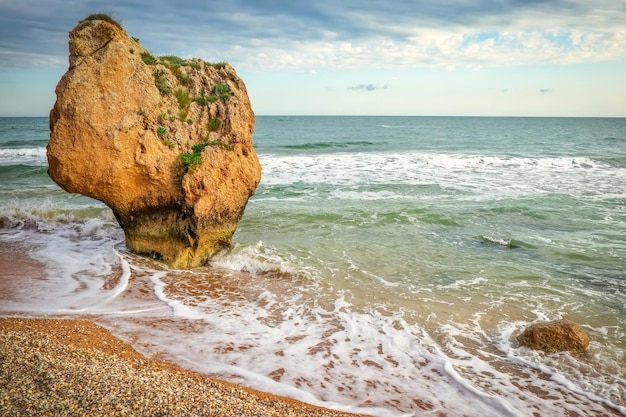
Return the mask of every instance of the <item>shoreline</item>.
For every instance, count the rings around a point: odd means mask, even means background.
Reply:
[[[106,329],[86,319],[29,318],[17,316],[0,317],[0,355],[3,359],[0,365],[0,404],[4,415],[83,415],[182,415],[251,416],[290,416],[349,417],[358,415],[328,409],[219,380],[157,360],[144,357],[126,343],[116,338]]]

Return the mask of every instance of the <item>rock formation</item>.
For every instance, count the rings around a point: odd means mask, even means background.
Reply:
[[[57,100],[50,114],[51,137],[48,147],[49,176],[67,192],[79,193],[100,200],[110,207],[125,233],[127,247],[133,252],[158,258],[175,267],[189,267],[204,264],[216,252],[230,245],[232,236],[261,177],[261,168],[252,145],[252,136],[255,120],[245,85],[229,64],[209,64],[198,59],[184,60],[174,56],[155,58],[108,16],[93,15],[78,24],[69,34],[69,68],[56,87]]]
[[[566,320],[556,320],[556,321],[537,323],[531,325],[520,335],[517,338],[521,345],[529,347],[536,350],[542,350],[549,353],[565,351],[583,352],[589,345],[589,337],[579,325],[573,322]]]

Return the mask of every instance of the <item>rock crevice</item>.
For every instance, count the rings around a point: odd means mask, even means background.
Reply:
[[[125,233],[127,247],[133,252],[150,255],[176,267],[189,267],[203,264],[218,251],[230,245],[232,236],[261,177],[261,167],[251,143],[255,120],[245,85],[229,64],[210,64],[198,59],[183,60],[174,56],[154,57],[118,25],[108,20],[88,18],[77,25],[69,34],[69,68],[56,87],[57,100],[50,114],[51,137],[48,147],[49,176],[67,192],[79,193],[100,200],[110,207]]]

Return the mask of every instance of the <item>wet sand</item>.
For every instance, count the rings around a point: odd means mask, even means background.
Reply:
[[[3,415],[69,415],[218,416],[345,416],[355,415],[325,409],[294,400],[265,393],[218,380],[140,355],[129,345],[112,336],[109,331],[87,320],[43,319],[29,319],[17,317],[6,317],[0,319],[0,406]]]
[[[45,279],[46,274],[44,265],[28,256],[22,249],[0,242],[0,302],[3,300],[9,301],[13,299],[17,291],[21,288],[19,283],[23,284],[26,277],[40,279]]]

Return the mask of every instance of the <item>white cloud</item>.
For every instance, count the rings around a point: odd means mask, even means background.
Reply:
[[[414,6],[420,10],[412,11],[408,5],[388,4],[366,1],[360,7],[340,9],[337,13],[344,13],[350,29],[322,28],[320,36],[292,41],[287,37],[268,50],[258,45],[266,56],[275,56],[275,60],[258,60],[258,52],[242,42],[240,51],[245,51],[245,56],[235,54],[230,60],[241,66],[269,71],[298,71],[297,65],[302,62],[311,67],[332,70],[378,68],[414,68],[433,67],[445,69],[477,69],[494,66],[549,64],[566,64],[622,60],[626,59],[626,7],[604,0],[539,3],[514,2],[498,3],[497,7],[488,0],[476,2],[452,2],[445,7],[438,3],[424,2]]]
[[[348,86],[348,90],[354,91],[358,91],[371,92],[379,90],[385,90],[389,88],[388,84],[380,85],[370,83],[368,84],[360,84],[356,85]]]
[[[617,0],[474,0],[433,0],[382,2],[378,0],[320,0],[312,2],[277,0],[235,0],[208,5],[204,0],[188,0],[183,7],[169,0],[153,0],[147,9],[143,0],[18,0],[0,0],[0,74],[17,80],[14,69],[67,68],[67,32],[89,13],[112,11],[130,35],[141,39],[141,43],[155,55],[175,54],[185,58],[199,57],[212,62],[228,61],[250,81],[249,89],[262,112],[335,113],[360,112],[364,113],[475,114],[521,114],[542,104],[546,113],[584,105],[586,109],[567,113],[624,115],[623,70],[626,58],[626,2]],[[360,92],[374,91],[387,83],[403,88],[390,88],[374,100],[365,100]],[[557,67],[578,63],[592,64],[587,66]],[[543,87],[549,87],[549,94],[539,94]],[[46,89],[53,92],[55,79]],[[4,84],[30,83],[23,80]],[[482,97],[489,90],[494,96]],[[282,100],[275,99],[278,90]]]
[[[50,55],[41,53],[37,53],[17,51],[3,48],[0,48],[0,69],[23,67],[30,67],[32,68],[54,66],[62,66],[67,65],[67,58],[54,55]]]
[[[405,2],[381,2],[377,0],[355,0],[337,3],[324,0],[311,3],[262,0],[235,0],[208,6],[200,0],[189,0],[184,9],[166,0],[154,0],[148,9],[138,0],[104,2],[96,0],[87,5],[75,0],[57,1],[58,13],[48,19],[41,19],[42,10],[51,10],[44,0],[24,0],[19,2],[0,2],[0,49],[66,58],[67,51],[67,31],[89,12],[112,10],[122,21],[129,34],[142,38],[142,44],[157,54],[195,55],[208,60],[225,60],[245,69],[265,71],[290,71],[431,67],[446,69],[481,68],[492,66],[529,64],[563,64],[626,59],[626,5],[621,1],[597,0],[576,0],[544,2],[481,0],[470,2],[464,0]]]
[[[453,33],[441,30],[423,30],[404,41],[396,41],[389,39],[362,39],[351,42],[322,42],[313,40],[306,42],[286,42],[281,45],[272,46],[256,43],[254,47],[241,45],[223,53],[230,56],[230,61],[243,68],[264,71],[298,71],[304,68],[339,70],[343,69],[388,68],[402,69],[407,68],[436,67],[448,70],[464,68],[478,69],[487,66],[530,65],[539,64],[566,64],[622,60],[626,58],[626,31],[606,32],[560,32],[556,37],[550,33],[537,31],[511,31],[487,34],[480,32]]]

